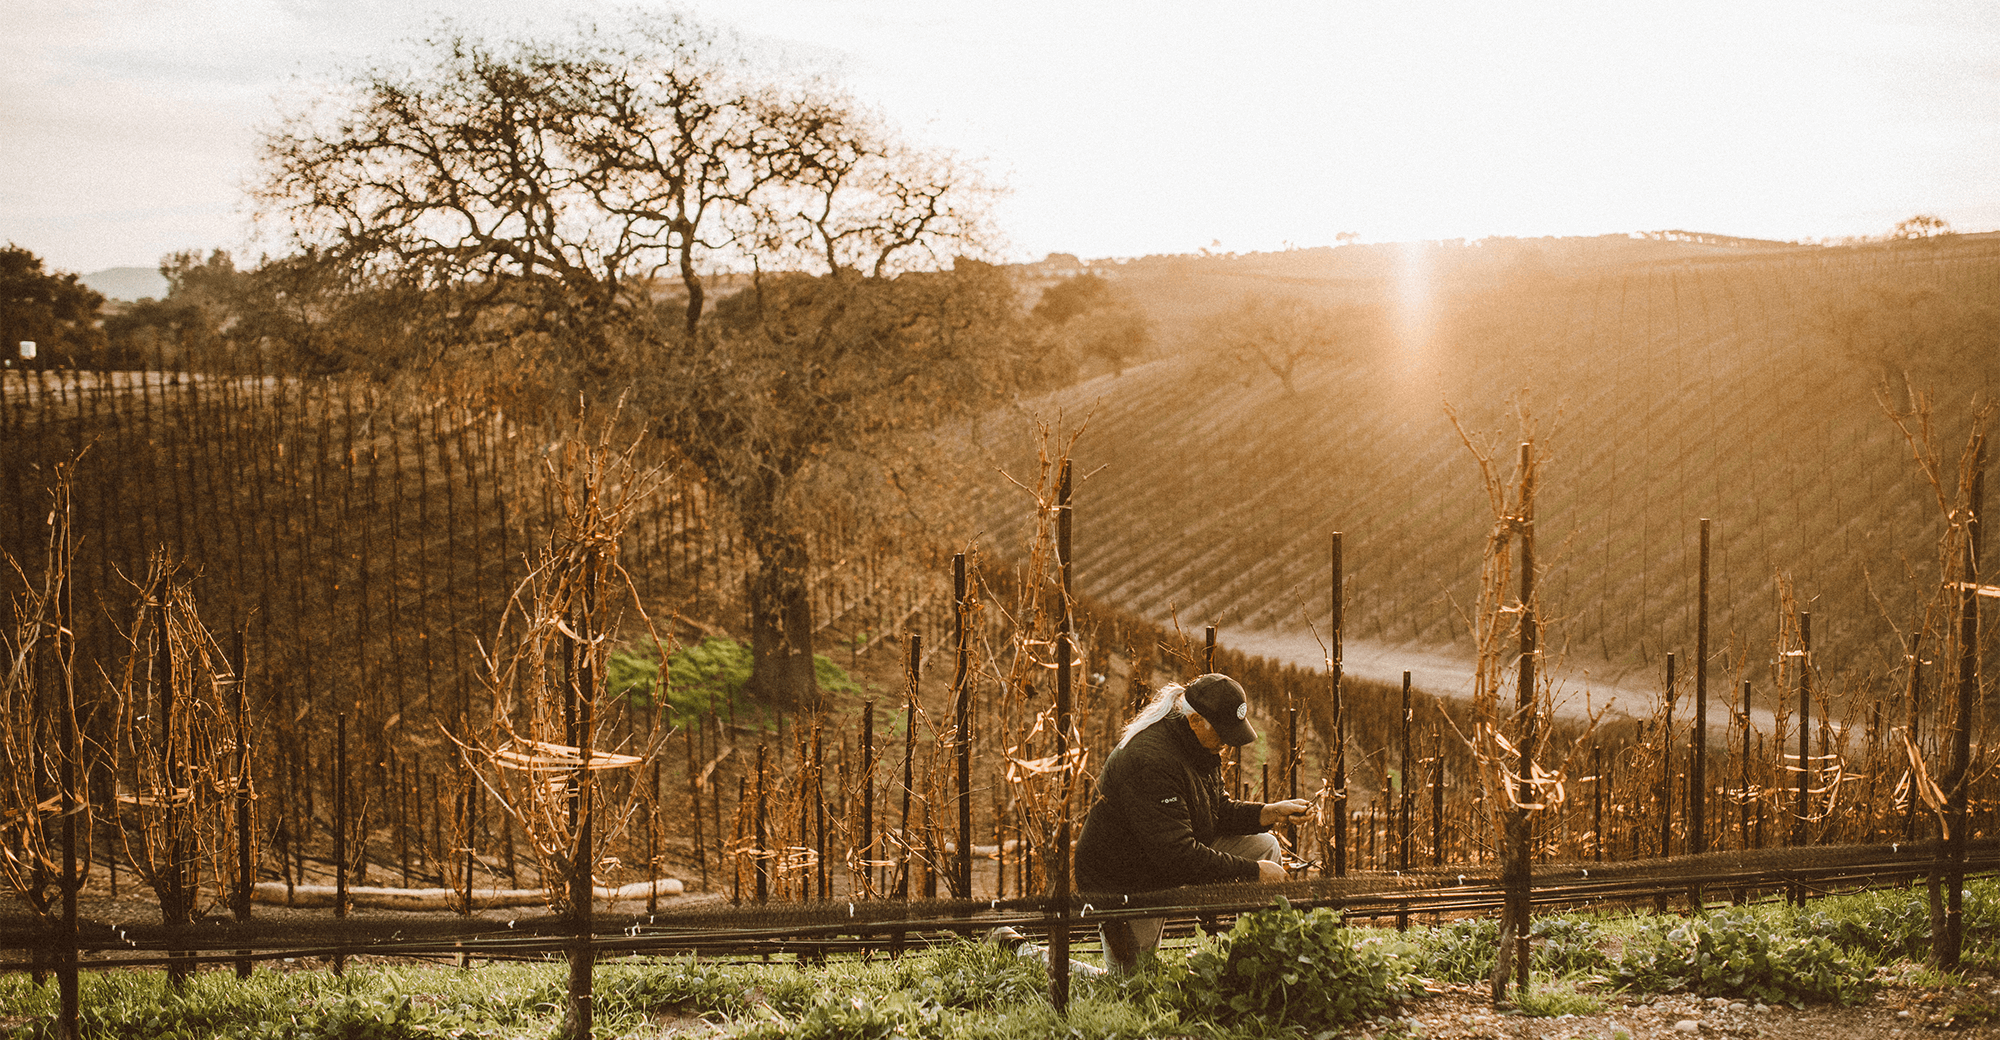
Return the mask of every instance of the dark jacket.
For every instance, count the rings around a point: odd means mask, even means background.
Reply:
[[[1108,757],[1097,785],[1097,799],[1085,821],[1074,859],[1079,892],[1132,893],[1181,885],[1254,881],[1260,876],[1255,861],[1221,853],[1209,845],[1220,836],[1259,833],[1262,805],[1228,799],[1220,780],[1220,757],[1202,746],[1184,717],[1170,716],[1138,733]]]

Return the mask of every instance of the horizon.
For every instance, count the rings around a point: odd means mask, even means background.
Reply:
[[[1480,238],[1419,239],[1403,241],[1353,241],[1314,245],[1289,245],[1283,249],[1236,252],[1220,252],[1208,249],[1177,253],[1154,253],[1135,256],[1088,256],[1058,250],[1038,257],[1007,258],[995,261],[1004,266],[1031,267],[1061,257],[1072,257],[1083,267],[1117,266],[1155,259],[1240,259],[1346,249],[1401,249],[1414,246],[1482,247],[1485,243],[1614,239],[1668,241],[1652,237],[1667,234],[1684,234],[1762,244],[1766,247],[1837,248],[1898,241],[1888,234],[1869,236],[1845,236],[1841,238],[1783,240],[1761,239],[1718,231],[1675,228],[1644,231],[1624,231],[1570,235],[1493,235]],[[56,273],[73,273],[84,279],[114,273],[141,272],[158,273],[160,264],[117,264],[89,271],[75,271],[51,267],[44,258],[44,267]],[[2000,234],[2000,229],[1964,230],[1953,228],[1945,236],[1969,238]],[[241,264],[243,259],[225,247],[217,247]],[[719,277],[738,272],[710,271],[704,277]],[[1732,248],[1731,243],[1716,243],[1717,248]],[[111,297],[118,302],[134,302],[124,297]]]
[[[1961,232],[2000,228],[2000,9],[1964,0],[1876,4],[1784,2],[1746,10],[1719,0],[1694,0],[1669,12],[1608,12],[1566,2],[1507,12],[1455,1],[1418,7],[1277,0],[1248,11],[1120,0],[1082,10],[1043,0],[944,11],[909,0],[692,0],[687,12],[795,68],[828,76],[918,140],[965,156],[1012,190],[996,207],[994,258],[1026,263],[1056,252],[1103,259],[1333,247],[1348,233],[1364,244],[1605,235],[1674,227],[1778,242],[1876,236],[1917,213],[1937,214]],[[244,259],[281,249],[251,233],[246,213],[257,129],[277,118],[275,96],[309,94],[340,79],[340,69],[409,53],[405,42],[445,23],[520,36],[622,9],[601,1],[360,0],[337,9],[278,0],[76,6],[28,0],[0,14],[25,57],[0,72],[0,238],[32,250],[55,269],[82,272],[152,264],[170,251],[225,249]]]

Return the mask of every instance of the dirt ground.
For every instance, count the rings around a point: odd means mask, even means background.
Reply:
[[[1484,987],[1448,986],[1443,994],[1407,1007],[1402,1018],[1418,1027],[1375,1025],[1350,1031],[1356,1037],[1423,1036],[1427,1040],[1614,1040],[1622,1034],[1635,1040],[1699,1037],[1765,1038],[1769,1040],[1880,1040],[1927,1037],[2000,1037],[2000,979],[1984,974],[1968,977],[1966,986],[1949,989],[1922,988],[1890,980],[1867,1003],[1852,1008],[1767,1006],[1748,1002],[1680,995],[1638,998],[1611,995],[1602,1014],[1537,1018],[1493,1009]]]

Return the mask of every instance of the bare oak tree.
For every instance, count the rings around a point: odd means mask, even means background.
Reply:
[[[1275,376],[1288,394],[1296,392],[1293,381],[1300,363],[1309,359],[1330,359],[1352,350],[1371,326],[1365,313],[1357,307],[1334,307],[1295,296],[1245,294],[1236,304],[1206,320],[1200,332],[1211,355],[1224,367],[1238,373],[1260,367]]]
[[[360,271],[368,284],[396,281],[423,294],[433,351],[507,360],[535,379],[606,398],[634,387],[633,408],[733,500],[759,561],[749,589],[757,667],[752,695],[792,703],[813,690],[810,605],[805,596],[804,488],[837,456],[855,457],[901,427],[981,402],[1014,377],[1012,292],[998,270],[955,259],[978,239],[989,189],[949,155],[908,146],[857,103],[826,83],[761,68],[741,46],[681,17],[635,14],[607,28],[587,24],[551,40],[491,41],[460,33],[425,42],[407,65],[370,67],[336,91],[295,108],[263,140],[262,213],[289,225],[302,248]],[[720,321],[710,299],[723,277],[755,283]]]
[[[586,366],[608,366],[624,340],[653,323],[633,320],[662,296],[660,278],[679,283],[686,336],[698,330],[713,272],[757,264],[827,272],[854,269],[877,277],[950,254],[976,226],[983,189],[948,157],[906,147],[854,102],[829,86],[761,70],[727,39],[680,17],[637,15],[612,29],[588,25],[553,40],[494,42],[463,34],[426,41],[407,66],[376,66],[288,113],[262,140],[264,176],[257,193],[263,215],[289,225],[300,243],[452,296],[463,329],[497,339],[544,338]]]

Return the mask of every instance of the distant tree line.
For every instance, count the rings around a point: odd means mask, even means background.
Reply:
[[[42,260],[30,251],[11,243],[0,251],[0,357],[8,367],[36,368],[73,366],[81,359],[96,359],[102,354],[107,336],[96,320],[105,298],[81,282],[76,274],[45,271]],[[35,343],[32,359],[22,355],[22,343]]]

